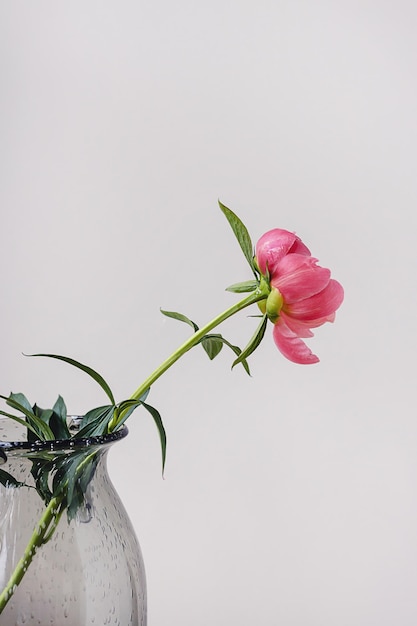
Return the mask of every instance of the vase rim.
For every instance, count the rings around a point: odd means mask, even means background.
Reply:
[[[18,450],[34,452],[49,451],[72,451],[77,449],[89,447],[104,446],[125,438],[129,432],[127,426],[123,425],[119,430],[103,435],[77,438],[76,435],[69,439],[43,440],[32,441],[6,440],[0,440],[0,452]],[[9,418],[0,418],[0,426],[6,422],[14,422]]]

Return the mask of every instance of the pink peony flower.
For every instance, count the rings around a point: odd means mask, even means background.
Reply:
[[[327,322],[334,322],[335,312],[342,303],[344,294],[342,286],[335,280],[330,278],[330,270],[317,265],[317,259],[313,257],[301,239],[293,233],[280,229],[274,229],[263,235],[256,245],[256,261],[263,276],[269,273],[271,292],[266,300],[260,306],[274,324],[273,337],[278,348],[284,356],[295,363],[304,364],[316,363],[320,360],[311,351],[302,339],[314,336],[311,330]]]

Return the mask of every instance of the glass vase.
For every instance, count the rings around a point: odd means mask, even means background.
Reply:
[[[27,442],[26,429],[10,419],[0,419],[0,592],[7,588],[7,602],[1,610],[0,626],[85,626],[90,625],[145,626],[147,618],[145,572],[140,548],[127,514],[108,476],[106,459],[109,447],[127,435],[126,428],[107,436],[48,442]],[[61,505],[62,511],[49,526],[38,546],[28,551],[37,535],[45,532],[40,521],[45,513],[48,498],[45,494],[53,494],[57,484],[70,476],[67,489],[72,493],[72,507]],[[10,585],[19,569],[19,560],[21,580]],[[65,468],[76,466],[76,472],[65,474]],[[24,560],[25,550],[30,558]],[[71,426],[76,429],[76,419]]]

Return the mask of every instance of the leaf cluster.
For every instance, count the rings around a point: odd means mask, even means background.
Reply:
[[[8,397],[0,395],[9,407],[22,414],[21,416],[0,409],[0,414],[22,424],[27,430],[27,439],[29,443],[101,437],[111,431],[110,424],[114,422],[118,430],[137,407],[142,406],[150,413],[156,424],[160,436],[162,452],[162,465],[164,469],[166,454],[166,434],[159,411],[145,402],[149,389],[137,400],[126,400],[116,404],[110,387],[101,375],[91,368],[70,358],[51,354],[40,354],[31,356],[42,356],[61,360],[85,372],[97,382],[105,392],[111,403],[88,411],[83,417],[76,430],[72,430],[69,425],[66,404],[60,395],[51,409],[43,409],[36,404],[32,406],[23,393],[11,393]],[[31,473],[34,479],[36,491],[47,505],[52,499],[58,497],[61,503],[61,512],[66,508],[69,519],[73,518],[77,510],[85,501],[85,491],[94,474],[100,451],[94,448],[88,449],[75,450],[68,453],[45,451],[27,455],[32,462]],[[23,485],[7,471],[0,469],[0,483],[7,487],[19,487]]]

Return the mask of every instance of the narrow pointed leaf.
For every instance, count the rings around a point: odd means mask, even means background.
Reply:
[[[226,291],[237,293],[248,293],[256,290],[258,286],[258,281],[254,280],[249,280],[251,281],[246,281],[233,284],[226,288]]]
[[[36,403],[33,407],[33,413],[42,420],[45,424],[49,425],[49,422],[51,417],[53,413],[52,409],[43,409],[39,407]]]
[[[246,227],[237,215],[219,201],[219,206],[229,223],[238,241],[244,255],[253,271],[255,272],[255,267],[253,259],[253,253],[254,255],[253,247],[250,236]]]
[[[166,449],[167,441],[165,429],[163,424],[162,419],[159,413],[155,408],[151,406],[146,403],[142,402],[144,407],[152,416],[154,420],[158,430],[160,438],[162,455],[162,475],[165,467],[166,455]]]
[[[232,344],[228,341],[222,337],[222,339],[223,343],[229,347],[238,357],[240,357],[242,353],[242,351],[239,347]],[[248,375],[250,376],[250,369],[245,357],[244,357],[238,362],[241,363],[245,370]]]
[[[64,421],[66,422],[67,418],[67,408],[64,399],[59,395],[53,407],[53,411]]]
[[[107,433],[107,428],[113,416],[116,407],[113,405],[107,405],[93,409],[84,415],[81,425],[81,429],[73,436],[76,438],[83,438],[103,435]]]
[[[10,393],[9,398],[11,400],[18,403],[22,406],[28,411],[32,413],[33,413],[33,410],[31,404],[23,393]]]
[[[113,430],[119,429],[126,421],[135,410],[137,408],[142,404],[142,399],[130,399],[120,403],[116,409],[114,422],[116,425]],[[121,419],[118,415],[122,415]]]
[[[194,322],[186,316],[180,313],[176,312],[168,311],[161,309],[160,310],[161,313],[166,316],[188,324],[189,325],[194,329],[194,332],[198,332],[199,328],[195,322]]]
[[[247,345],[243,350],[237,359],[232,363],[232,368],[239,363],[244,359],[246,359],[254,352],[261,342],[264,336],[268,320],[266,315],[265,315],[256,330],[254,334]]]
[[[14,477],[6,471],[2,469],[0,469],[0,483],[6,487],[13,487],[15,488],[20,487],[24,485],[24,483],[20,482]]]
[[[130,398],[119,403],[115,409],[114,415],[111,424],[109,424],[110,428],[110,432],[117,430],[125,423],[128,418],[134,411],[137,408],[145,401],[150,391],[150,387],[145,390],[145,391],[140,397],[139,399]]]
[[[23,419],[18,417],[18,416],[8,413],[4,411],[0,410],[0,414],[13,420],[20,424],[26,428],[32,433],[36,436],[37,439],[40,439],[39,435],[39,431],[31,424]]]
[[[202,346],[210,359],[212,360],[219,354],[222,349],[223,345],[221,338],[221,336],[217,335],[208,335],[203,338],[201,342]]]
[[[54,412],[50,409],[43,409],[39,407],[35,404],[33,407],[33,411],[34,415],[40,419],[50,429],[53,436],[51,437],[56,440],[56,435],[52,428],[50,424],[50,420]],[[28,435],[28,439],[30,439],[29,437]]]
[[[59,396],[53,407],[53,413],[50,419],[49,424],[55,435],[56,439],[67,439],[71,437],[68,427],[67,418],[67,408],[63,399],[61,396]]]
[[[216,342],[220,342],[230,348],[237,356],[241,355],[242,351],[239,347],[232,344],[228,341],[220,334],[207,334],[200,341],[200,344],[207,340],[214,338]],[[250,375],[250,370],[247,362],[244,357],[240,362],[244,368],[248,375]]]
[[[7,404],[13,408],[23,413],[28,420],[24,424],[28,427],[29,423],[31,427],[30,430],[36,434],[39,439],[44,440],[54,440],[54,435],[48,425],[43,422],[44,421],[34,414],[32,408],[27,409],[26,403],[22,404],[14,398],[20,398],[23,394],[14,394],[12,392],[8,398],[0,394],[0,398],[5,399]]]
[[[75,360],[71,358],[59,355],[52,354],[48,354],[40,353],[41,354],[26,355],[33,357],[44,357],[51,358],[63,361],[85,372],[98,383],[105,392],[108,397],[113,405],[115,404],[114,397],[111,390],[109,386],[102,376],[97,372],[90,367]]]
[[[64,491],[67,503],[67,515],[69,520],[73,519],[80,506],[85,505],[85,494],[87,487],[93,476],[98,462],[98,454],[90,452],[87,456],[84,450],[76,453],[71,458],[67,458],[66,461],[59,470],[55,473],[53,487],[54,485],[54,495],[55,497]]]
[[[45,459],[39,459],[37,455],[33,457],[28,456],[32,463],[31,473],[35,481],[35,486],[38,493],[47,505],[52,497],[52,493],[49,487],[49,476],[55,467],[53,461]]]

